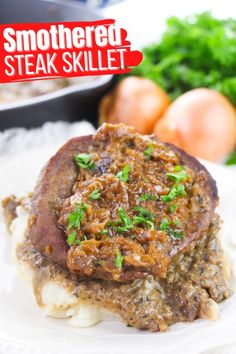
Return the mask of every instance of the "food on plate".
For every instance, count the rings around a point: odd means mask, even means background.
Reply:
[[[127,325],[152,331],[165,331],[169,325],[182,321],[192,321],[198,318],[216,319],[218,314],[218,303],[230,296],[231,292],[227,284],[228,271],[218,234],[220,227],[219,216],[214,212],[219,200],[216,183],[205,168],[193,157],[173,145],[160,142],[155,136],[142,136],[133,129],[122,124],[118,125],[105,124],[92,136],[73,138],[56,153],[42,170],[33,195],[18,201],[11,196],[3,202],[6,219],[10,224],[13,256],[17,267],[31,288],[38,305],[49,315],[61,318],[70,318],[70,323],[76,326],[89,326],[112,314],[124,321]]]
[[[227,96],[234,105],[236,104],[236,79],[235,75],[236,55],[236,19],[220,19],[214,18],[208,11],[200,14],[195,15],[182,19],[176,17],[172,17],[167,20],[167,27],[159,42],[153,44],[142,50],[143,56],[143,62],[132,70],[132,75],[142,76],[153,80],[170,94],[171,98],[174,99],[185,92],[198,87],[208,87],[216,90]]]
[[[227,98],[221,94],[213,90],[205,88],[198,88],[190,91],[182,95],[171,104],[162,117],[157,123],[154,129],[154,133],[162,140],[172,143],[185,150],[191,154],[207,160],[219,162],[224,160],[234,149],[236,145],[236,114],[235,109]]]
[[[12,103],[49,93],[51,93],[60,89],[73,85],[77,85],[92,80],[96,80],[96,77],[88,77],[84,78],[83,76],[78,78],[68,78],[58,79],[40,80],[21,82],[8,83],[0,84],[0,105],[5,104]]]
[[[106,122],[111,123],[123,123],[127,125],[135,127],[136,131],[143,134],[148,134],[152,132],[155,125],[158,120],[163,114],[170,102],[167,94],[158,86],[153,81],[146,79],[131,76],[120,81],[114,91],[103,98],[100,105],[99,118],[100,123]]]

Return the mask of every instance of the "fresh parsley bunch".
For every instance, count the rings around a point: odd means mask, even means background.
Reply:
[[[146,77],[151,79],[164,88],[170,95],[174,99],[183,93],[194,88],[201,87],[206,87],[214,89],[221,92],[231,100],[233,104],[236,104],[236,21],[232,19],[223,20],[214,18],[209,11],[182,19],[176,17],[172,17],[167,20],[167,28],[159,42],[144,48],[143,52],[144,58],[141,64],[132,70],[132,75],[137,75]]]

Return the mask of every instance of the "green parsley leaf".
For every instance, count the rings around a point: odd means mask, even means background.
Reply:
[[[129,179],[130,166],[129,165],[125,165],[122,171],[117,172],[116,176],[122,181],[125,182],[127,182]]]
[[[72,246],[75,242],[77,235],[75,231],[74,231],[68,235],[67,242],[69,246]]]
[[[89,199],[96,200],[100,199],[101,195],[100,191],[97,189],[93,190],[89,195]]]
[[[171,189],[167,195],[163,196],[162,197],[162,201],[166,203],[174,199],[178,196],[186,196],[185,186],[182,184],[178,184],[180,185],[174,185]]]
[[[179,184],[177,187],[177,192],[179,196],[186,196],[187,194],[185,188],[186,187],[182,184]]]
[[[118,208],[118,212],[121,220],[123,224],[127,226],[132,225],[132,221],[131,220],[126,213],[123,208]]]
[[[178,205],[174,204],[169,207],[169,212],[172,213],[176,210],[177,206]]]
[[[176,226],[180,225],[180,220],[177,218],[175,218],[173,222],[175,226],[176,224]]]
[[[120,250],[117,250],[116,254],[115,263],[116,268],[122,268],[123,261],[124,257],[121,255]]]
[[[123,225],[121,226],[117,226],[116,229],[119,232],[124,232],[129,230],[133,227],[133,223],[131,219],[128,216],[123,208],[119,208],[118,211],[120,218],[121,221]]]
[[[140,216],[135,216],[134,219],[134,223],[137,224],[147,224],[148,227],[152,230],[154,230],[154,223],[150,220],[144,217],[139,215]]]
[[[94,164],[91,160],[92,156],[90,154],[82,153],[74,156],[74,159],[77,165],[82,168],[85,169],[93,169],[95,166],[95,162]]]
[[[68,225],[67,230],[71,229],[74,225],[75,226],[77,218],[77,216],[75,212],[70,214],[69,213],[68,220]]]
[[[153,214],[148,210],[142,207],[138,206],[137,205],[134,209],[135,211],[139,211],[141,217],[146,218],[152,220],[156,219],[155,218],[155,215]]]
[[[149,200],[154,201],[158,199],[156,195],[152,194],[144,193],[146,194],[143,194],[137,199],[142,202],[143,201],[147,201]]]
[[[144,151],[144,155],[146,159],[150,159],[152,151],[153,151],[153,144],[149,144],[148,148]]]
[[[108,234],[108,230],[106,229],[103,230],[99,233],[104,234]]]
[[[174,168],[174,172],[178,172],[183,170],[183,167],[180,165],[175,165]]]
[[[166,176],[170,178],[175,180],[177,184],[183,181],[184,180],[186,180],[188,176],[184,169],[180,166],[175,166],[175,172],[166,173]]]
[[[163,231],[168,231],[170,223],[168,219],[166,219],[166,218],[162,220],[160,224],[160,230]]]
[[[173,239],[179,239],[183,238],[183,234],[184,235],[182,230],[174,230],[169,227],[170,225],[170,221],[166,218],[162,220],[160,224],[160,230],[163,231],[167,232]],[[173,222],[177,225],[179,225],[179,219],[176,219],[177,223]]]
[[[165,31],[159,39],[142,50],[143,56],[143,60],[140,65],[136,66],[130,74],[139,76],[151,79],[163,88],[170,96],[172,101],[183,93],[198,87],[207,87],[219,91],[227,97],[236,106],[236,79],[235,75],[236,31],[235,19],[229,18],[218,19],[213,16],[210,11],[197,14],[192,14],[186,18],[174,16],[168,19]],[[204,60],[199,60],[199,58],[204,58]],[[227,62],[227,66],[223,64]]]
[[[182,239],[184,235],[184,234],[182,230],[171,230],[173,229],[169,230],[169,235],[174,239]]]
[[[138,206],[134,208],[134,210],[139,212],[139,215],[134,217],[134,223],[137,224],[146,224],[149,228],[153,230],[154,229],[154,225],[153,220],[155,219],[155,215],[153,214],[148,210],[142,207]]]
[[[81,223],[81,222],[85,214],[87,207],[86,205],[80,202],[77,205],[76,210],[73,212],[69,214],[68,219],[68,225],[67,230],[71,229],[72,227],[76,227],[79,231]]]

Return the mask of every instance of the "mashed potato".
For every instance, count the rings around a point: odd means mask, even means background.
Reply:
[[[12,241],[12,258],[17,269],[21,276],[24,280],[31,293],[35,298],[38,305],[42,309],[44,314],[56,318],[63,318],[69,319],[69,324],[78,327],[88,327],[106,319],[112,319],[113,315],[107,312],[97,308],[95,306],[82,303],[73,293],[73,288],[67,278],[63,279],[63,283],[56,278],[44,281],[39,294],[37,288],[37,294],[35,293],[34,282],[33,280],[35,271],[32,266],[17,256],[17,247],[25,242],[25,235],[27,226],[28,214],[27,210],[23,206],[18,206],[16,210],[17,216],[13,221],[10,226]]]

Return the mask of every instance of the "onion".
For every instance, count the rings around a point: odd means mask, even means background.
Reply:
[[[158,122],[154,129],[154,133],[162,140],[172,143],[185,150],[191,154],[210,161],[221,161],[226,158],[229,153],[235,148],[236,140],[236,116],[234,107],[226,97],[219,93],[213,90],[205,88],[200,88],[189,91],[181,96],[169,106],[164,115]]]
[[[123,123],[134,127],[138,133],[148,134],[152,132],[155,125],[158,120],[162,115],[168,106],[170,102],[169,98],[165,92],[151,80],[132,76],[124,79],[119,83],[114,92],[104,97],[101,103],[99,113],[99,122],[117,123]]]

